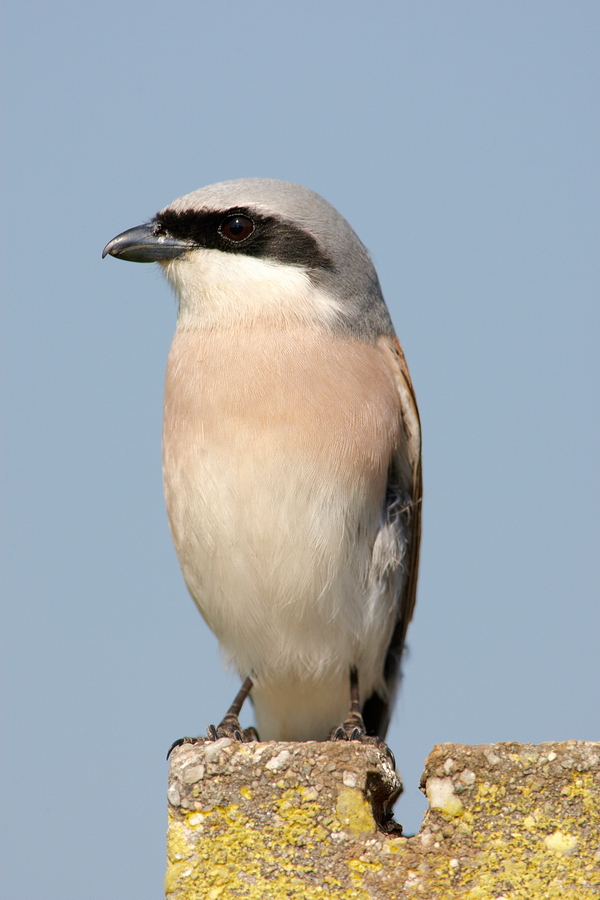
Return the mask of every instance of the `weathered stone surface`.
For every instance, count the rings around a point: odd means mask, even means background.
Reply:
[[[550,743],[537,746],[512,743],[474,746],[448,744],[436,746],[427,760],[422,782],[431,804],[418,835],[408,838],[386,831],[385,803],[400,790],[387,753],[373,746],[354,743],[264,743],[238,744],[225,740],[184,745],[172,753],[169,792],[168,866],[165,887],[170,900],[228,900],[232,898],[337,898],[343,900],[402,898],[488,900],[589,900],[600,897],[600,744],[582,742]]]

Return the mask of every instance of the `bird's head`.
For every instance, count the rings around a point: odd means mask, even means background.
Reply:
[[[158,262],[179,297],[181,326],[210,325],[269,320],[288,321],[309,320],[342,330],[387,332],[391,327],[373,265],[367,251],[345,219],[319,195],[296,184],[269,179],[241,179],[208,186],[175,200],[147,223],[121,233],[107,244],[102,254],[134,262]]]

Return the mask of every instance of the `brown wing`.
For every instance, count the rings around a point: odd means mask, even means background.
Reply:
[[[384,677],[387,688],[387,697],[374,694],[368,698],[362,710],[367,733],[384,738],[387,730],[401,674],[401,661],[407,630],[413,615],[416,598],[421,530],[422,488],[421,447],[421,432],[419,415],[414,390],[404,355],[398,339],[382,338],[379,342],[387,356],[398,386],[402,423],[406,443],[398,450],[396,464],[393,469],[393,482],[388,485],[392,503],[397,498],[399,490],[404,498],[408,495],[409,501],[405,504],[404,522],[408,525],[410,535],[406,559],[406,576],[402,581],[401,595],[398,599],[398,617],[389,644],[384,665]]]
[[[403,641],[414,611],[418,575],[421,529],[422,493],[421,434],[420,419],[414,390],[402,348],[396,337],[391,348],[397,361],[399,386],[401,397],[403,421],[408,440],[412,479],[411,490],[412,503],[410,519],[411,537],[408,558],[408,574],[400,603],[400,617],[403,622],[402,639]]]

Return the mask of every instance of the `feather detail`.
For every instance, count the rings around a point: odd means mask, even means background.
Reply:
[[[407,630],[413,614],[416,600],[421,529],[422,484],[421,463],[421,435],[420,420],[413,387],[402,348],[397,338],[381,337],[378,342],[386,357],[397,387],[402,426],[400,439],[393,456],[388,476],[387,493],[382,525],[374,546],[373,557],[373,573],[385,572],[390,581],[395,580],[396,619],[385,656],[383,671],[385,690],[376,691],[364,702],[363,715],[368,733],[385,737],[401,675],[401,662]]]

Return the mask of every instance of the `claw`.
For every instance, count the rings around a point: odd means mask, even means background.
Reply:
[[[184,737],[173,742],[168,751],[166,758],[168,760],[173,750],[181,746],[185,743],[189,743],[191,744],[199,742],[199,738]]]
[[[360,741],[364,743],[371,743],[374,739],[367,735],[366,730],[360,708],[359,690],[358,683],[358,673],[356,667],[351,667],[350,672],[350,710],[348,715],[344,722],[331,733],[330,740],[335,741],[341,740],[356,741]]]
[[[231,716],[226,716],[219,726],[210,725],[207,729],[208,738],[213,741],[223,738],[229,738],[237,742],[244,743],[259,741],[259,737],[254,727],[243,730],[236,716],[235,721]]]
[[[249,694],[253,684],[252,679],[246,678],[235,699],[218,727],[211,725],[207,729],[209,738],[214,741],[226,737],[241,743],[245,743],[259,740],[258,734],[254,728],[242,729],[238,717],[244,702]]]
[[[219,726],[209,725],[207,729],[208,740],[216,741],[221,738],[226,737],[241,743],[259,741],[259,736],[254,728],[242,729],[238,717],[244,702],[249,694],[253,684],[252,680],[248,677],[244,682],[228,711]],[[185,743],[198,743],[203,738],[195,738],[185,737],[173,742],[167,754],[167,760],[174,749]]]
[[[173,742],[170,747],[167,753],[166,758],[168,761],[169,759],[171,754],[174,749],[180,746],[184,743],[184,737]]]

